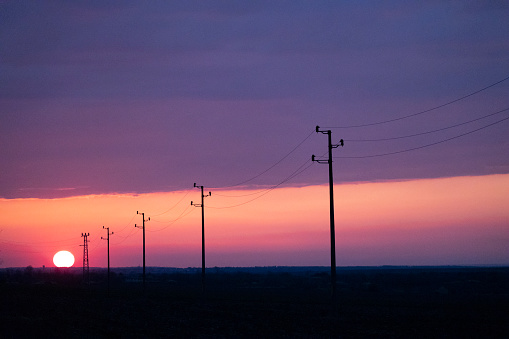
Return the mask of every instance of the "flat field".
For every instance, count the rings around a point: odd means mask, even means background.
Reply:
[[[109,291],[105,271],[90,272],[90,283],[84,284],[82,274],[65,272],[44,273],[34,269],[4,270],[0,271],[0,291],[1,299],[0,338],[167,338],[171,337],[242,338],[246,337],[329,338],[509,338],[509,268],[432,267],[414,268],[338,268],[336,295],[331,296],[330,277],[326,269],[295,269],[261,270],[207,269],[205,292],[202,289],[200,273],[186,273],[161,270],[148,274],[144,289],[138,273],[112,273]]]

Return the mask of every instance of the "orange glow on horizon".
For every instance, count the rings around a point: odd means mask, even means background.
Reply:
[[[338,265],[447,264],[509,264],[505,238],[509,238],[509,213],[508,209],[509,175],[491,175],[475,177],[463,177],[335,185],[336,248]],[[141,215],[136,215],[137,210],[152,218],[146,224],[147,266],[199,267],[201,254],[201,220],[200,209],[190,205],[190,201],[200,201],[199,190],[186,191],[163,193],[83,196],[59,199],[0,199],[0,212],[4,215],[1,237],[3,267],[50,265],[53,252],[66,247],[80,257],[83,232],[90,233],[89,241],[90,265],[105,267],[106,263],[106,242],[100,239],[106,235],[103,225],[115,233],[110,238],[112,266],[141,266],[141,230],[133,226],[142,224]],[[240,190],[236,191],[216,190],[211,197],[205,198],[205,217],[207,266],[304,265],[329,265],[329,217],[327,185],[296,188],[279,188],[253,201],[255,191]]]

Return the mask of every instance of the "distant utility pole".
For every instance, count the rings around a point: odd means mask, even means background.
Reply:
[[[110,245],[109,247],[110,241],[110,235],[114,234],[114,232],[111,232],[110,234],[109,227],[105,228],[105,226],[102,228],[107,230],[107,238],[101,237],[101,239],[106,240],[107,240],[107,259],[108,267],[107,272],[108,290],[109,292],[110,286]]]
[[[83,259],[83,280],[88,282],[89,280],[89,268],[88,249],[88,239],[89,233],[82,233],[80,236],[84,238],[84,244],[79,246],[84,246]]]
[[[145,223],[146,221],[150,221],[150,217],[146,220],[145,221],[144,213],[139,213],[137,210],[137,214],[141,214],[142,216],[143,223],[141,227],[135,224],[135,227],[144,229],[143,230],[143,285],[145,288],[145,280],[146,282],[145,275]]]
[[[331,258],[331,281],[332,295],[335,296],[336,286],[336,265],[335,242],[335,232],[334,209],[333,177],[332,160],[332,149],[340,146],[344,146],[344,142],[342,138],[339,144],[332,145],[331,138],[331,130],[320,130],[319,126],[316,126],[316,133],[328,134],[328,160],[319,160],[315,159],[315,155],[312,155],[312,161],[315,162],[329,165],[329,184],[330,206],[330,236]]]
[[[193,201],[191,201],[191,205],[193,205],[197,207],[201,207],[202,211],[202,289],[204,292],[205,288],[205,238],[204,217],[204,198],[207,197],[211,196],[211,192],[210,191],[208,195],[204,195],[203,190],[204,190],[204,186],[197,186],[195,182],[193,187],[200,188],[201,190],[201,204],[193,204]]]

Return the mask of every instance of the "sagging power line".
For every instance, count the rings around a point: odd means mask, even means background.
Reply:
[[[420,136],[435,133],[465,125],[478,121],[485,119],[490,117],[504,112],[509,111],[509,107],[496,112],[485,115],[481,117],[460,123],[437,129],[427,131],[413,134],[400,136],[383,138],[369,139],[345,139],[345,141],[354,142],[371,142],[388,141],[408,138]]]
[[[164,230],[171,226],[178,221],[182,219],[188,215],[193,212],[193,209],[190,209],[190,206],[187,206],[175,219],[168,221],[161,221],[152,219],[153,222],[166,224],[166,226],[161,227],[163,228],[147,230],[149,232],[159,232]]]
[[[261,176],[269,171],[275,167],[279,164],[299,148],[306,141],[314,134],[314,130],[308,135],[300,142],[289,152],[286,154],[275,163],[263,171],[252,177],[236,184],[217,187],[215,188],[229,188],[243,185]]]
[[[473,92],[453,100],[437,106],[418,112],[397,118],[385,120],[377,122],[363,124],[342,126],[336,126],[326,127],[324,128],[337,129],[357,128],[366,127],[380,125],[393,122],[402,120],[427,113],[452,104],[458,102],[467,98],[475,95],[506,81],[509,80],[509,76],[505,78]]]
[[[173,205],[167,209],[163,212],[155,214],[152,213],[151,216],[153,217],[160,216],[169,212],[175,208],[179,203],[183,201],[185,197],[189,194],[189,191]]]
[[[283,184],[296,177],[310,168],[314,164],[308,164],[309,160],[307,160],[303,163],[299,167],[283,180],[277,184],[270,187],[266,189],[258,191],[254,194],[259,194],[259,195],[251,199],[238,204],[218,207],[216,206],[208,206],[209,208],[216,209],[225,209],[237,207],[244,205],[256,200],[269,193]],[[244,196],[251,195],[255,195],[253,194],[247,194]]]
[[[369,155],[357,156],[338,156],[333,158],[342,159],[354,159],[371,158],[380,157],[398,154],[417,150],[429,147],[456,139],[476,132],[498,124],[503,122],[509,119],[508,117],[497,121],[473,130],[451,137],[438,141],[419,146],[392,152],[382,153]]]

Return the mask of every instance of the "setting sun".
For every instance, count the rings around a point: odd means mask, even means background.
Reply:
[[[75,260],[74,256],[71,252],[67,251],[59,251],[54,255],[53,259],[53,263],[54,263],[56,267],[70,267],[74,264]]]

